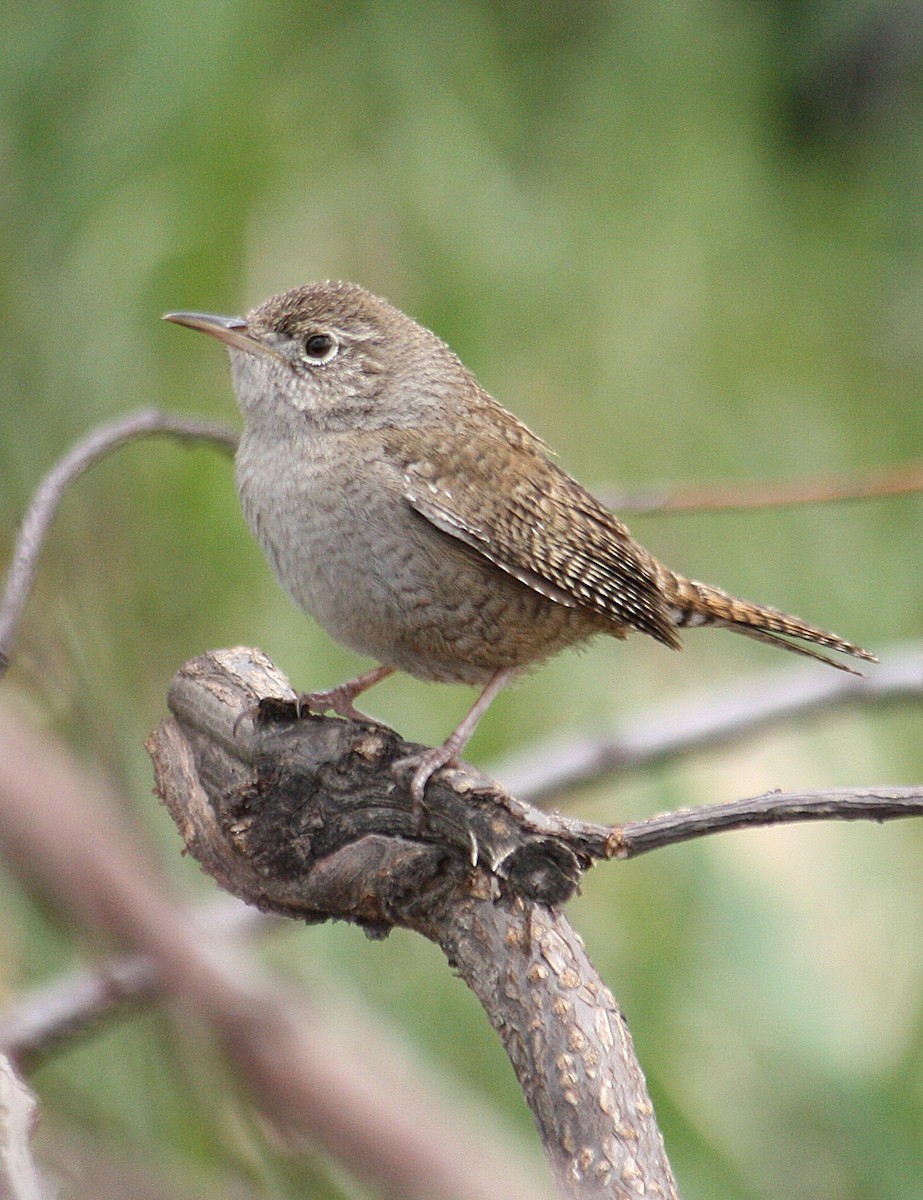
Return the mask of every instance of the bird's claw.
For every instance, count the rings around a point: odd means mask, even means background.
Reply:
[[[246,706],[237,716],[234,721],[232,728],[232,737],[237,738],[241,726],[244,721],[249,719],[255,727],[260,722],[261,716],[261,709],[259,704]]]
[[[456,753],[453,747],[445,745],[430,748],[397,760],[392,765],[392,772],[399,781],[406,784],[410,793],[414,812],[419,820],[424,814],[424,797],[427,784],[434,773],[443,767],[456,765]]]

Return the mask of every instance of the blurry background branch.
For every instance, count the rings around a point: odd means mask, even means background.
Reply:
[[[539,803],[607,776],[642,770],[676,758],[703,752],[734,740],[758,734],[760,730],[845,706],[877,708],[885,704],[920,704],[923,699],[923,643],[911,643],[882,650],[880,663],[865,677],[818,671],[813,667],[786,664],[713,689],[697,689],[679,699],[638,714],[611,733],[584,734],[546,738],[491,765],[490,773],[521,799]]]
[[[38,1118],[37,1105],[34,1096],[17,1075],[7,1057],[0,1055],[0,1195],[6,1200],[51,1200],[52,1190],[44,1186],[33,1159],[31,1145]]]
[[[237,448],[237,434],[217,424],[152,410],[142,410],[127,415],[97,428],[76,443],[66,455],[59,459],[41,482],[28,506],[16,541],[0,604],[0,679],[7,669],[18,626],[33,588],[40,554],[54,517],[69,488],[88,470],[108,454],[137,439],[154,435],[167,435],[186,441],[205,441],[231,453]]]
[[[856,500],[881,499],[923,492],[923,462],[913,462],[867,471],[854,476],[837,475],[815,476],[784,481],[744,480],[728,483],[689,484],[685,485],[667,484],[659,488],[648,488],[634,492],[618,492],[604,488],[599,491],[600,497],[618,513],[660,513],[665,514],[807,506]]]

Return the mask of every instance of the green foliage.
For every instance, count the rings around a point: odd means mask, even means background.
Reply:
[[[147,404],[237,420],[219,349],[158,320],[171,307],[237,311],[309,278],[353,277],[438,329],[499,398],[560,450],[563,463],[586,481],[623,485],[847,473],[918,457],[923,429],[923,243],[918,32],[910,9],[892,5],[538,2],[212,0],[194,5],[74,0],[6,11],[0,99],[6,255],[0,269],[4,353],[0,359],[0,542],[7,549],[34,483],[71,442],[104,418]],[[572,913],[631,1021],[686,1200],[913,1198],[919,1194],[921,1045],[918,830],[799,829],[733,836],[622,868],[598,868]],[[205,450],[148,442],[125,451],[78,485],[53,532],[6,689],[124,783],[179,888],[208,891],[153,801],[141,740],[161,716],[171,672],[203,648],[260,644],[301,687],[331,685],[359,665],[291,608],[243,530],[227,462]],[[633,529],[672,565],[756,599],[779,604],[875,648],[920,634],[920,502],[910,499],[820,510],[636,519]],[[190,1191],[247,1185],[270,1196],[347,1195],[342,1178],[300,1174],[256,1133],[230,1136],[243,1118],[210,1048],[189,1044],[222,1104],[210,1117],[207,1084],[191,1083],[171,1025],[138,1016],[45,1065],[36,1079],[50,1126],[69,1127],[129,1158],[137,1151]],[[532,1138],[506,1066],[460,985],[431,951],[402,936],[382,948],[339,926],[286,937],[291,972],[340,980],[386,1011],[438,1066],[478,1091],[513,1141]],[[779,661],[738,639],[694,631],[682,658],[654,646],[602,644],[554,662],[499,701],[471,749],[478,762],[553,732],[607,727],[645,704]],[[884,714],[872,720],[836,717],[573,803],[603,820],[787,786],[907,781],[923,776],[918,721]],[[10,992],[83,948],[29,899],[5,889]],[[421,741],[444,737],[468,699],[459,692],[398,678],[374,693],[373,711]]]

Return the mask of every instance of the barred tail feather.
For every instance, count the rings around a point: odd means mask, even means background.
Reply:
[[[740,600],[715,587],[674,575],[669,597],[677,627],[713,625],[826,663],[838,669],[857,675],[862,674],[852,666],[820,652],[813,646],[819,646],[871,662],[878,662],[874,654],[830,632],[808,624],[799,618],[776,609]]]
[[[806,645],[790,641],[776,633],[756,627],[718,621],[716,625],[758,641],[764,642],[824,663],[842,671],[861,677],[863,673],[848,663],[834,658]],[[870,661],[878,661],[871,653],[856,648],[842,651]],[[806,634],[794,634],[790,636],[806,637]]]

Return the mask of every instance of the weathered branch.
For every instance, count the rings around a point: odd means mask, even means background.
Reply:
[[[192,853],[221,884],[262,908],[312,920],[351,919],[378,936],[401,924],[435,941],[478,996],[508,1053],[533,1112],[562,1195],[574,1197],[672,1197],[676,1191],[639,1065],[620,1012],[566,921],[553,907],[570,895],[581,870],[605,852],[606,828],[550,818],[514,801],[488,780],[465,769],[441,772],[428,787],[426,817],[422,829],[408,794],[391,776],[390,764],[413,749],[387,730],[330,719],[255,721],[248,715],[264,696],[278,696],[280,713],[295,694],[260,652],[239,650],[212,653],[185,665],[170,687],[171,713],[150,741],[159,788]]]

